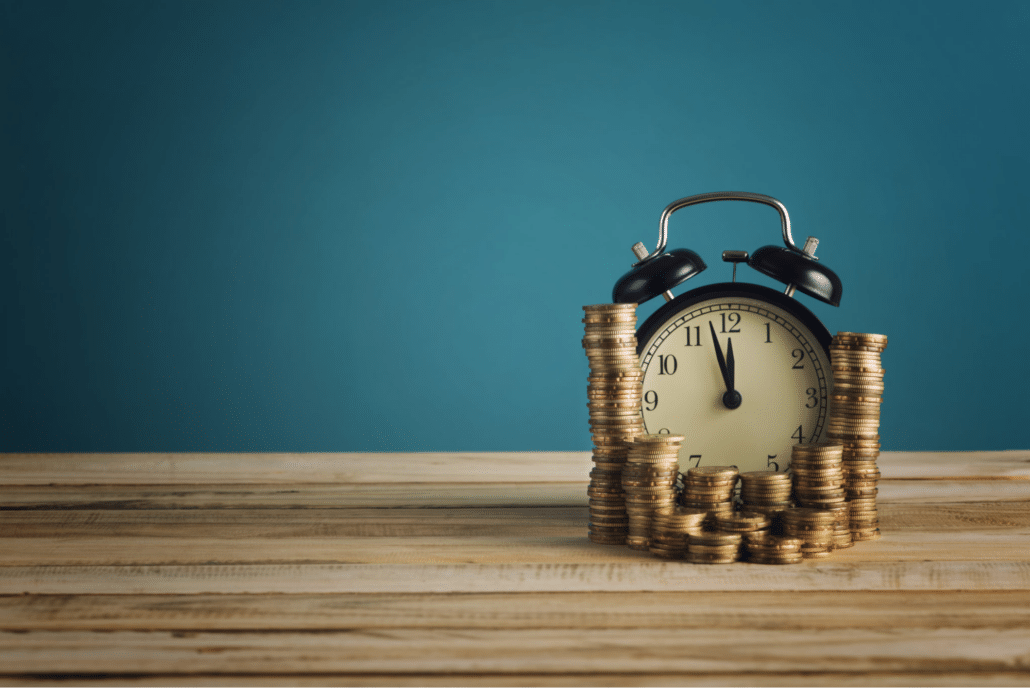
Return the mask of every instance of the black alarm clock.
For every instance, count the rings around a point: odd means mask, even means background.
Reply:
[[[650,255],[640,242],[632,247],[639,261],[614,285],[614,303],[643,303],[661,294],[667,301],[637,329],[637,352],[644,375],[641,411],[646,432],[685,435],[679,456],[680,469],[709,465],[734,465],[742,471],[763,470],[788,471],[792,445],[818,442],[824,435],[833,380],[829,352],[831,334],[818,318],[793,296],[797,291],[838,307],[843,289],[839,277],[813,256],[819,240],[810,236],[803,249],[794,245],[786,206],[770,196],[745,192],[715,192],[686,197],[670,204],[661,215],[658,247]],[[779,212],[784,246],[763,246],[749,255],[744,251],[723,251],[723,260],[733,264],[733,281],[703,286],[673,297],[670,290],[707,269],[699,254],[687,249],[665,250],[669,217],[677,210],[701,203],[730,200],[763,203]],[[736,280],[737,263],[743,263],[787,285],[784,292]]]

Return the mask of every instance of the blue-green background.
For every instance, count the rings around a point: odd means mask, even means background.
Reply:
[[[3,338],[0,421],[1,451],[411,451],[588,449],[581,305],[609,301],[613,282],[630,266],[632,242],[655,246],[660,212],[673,199],[705,191],[744,190],[774,195],[790,210],[796,239],[820,237],[819,257],[844,280],[839,310],[800,296],[830,329],[887,333],[884,450],[1030,448],[1026,254],[1030,153],[1029,2],[506,2],[1,1],[0,165],[0,322]],[[670,247],[693,247],[711,266],[688,287],[729,279],[719,252],[780,243],[778,217],[767,206],[722,203],[681,210],[670,223]],[[747,280],[775,284],[744,267]]]

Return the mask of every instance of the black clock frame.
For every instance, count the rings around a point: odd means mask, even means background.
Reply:
[[[650,316],[637,330],[637,357],[642,356],[645,347],[655,333],[681,312],[702,301],[724,297],[749,297],[764,301],[782,309],[794,317],[810,331],[825,351],[828,361],[830,357],[829,348],[832,338],[828,330],[810,310],[797,300],[782,293],[764,286],[750,283],[731,282],[714,284],[700,287],[684,293],[667,302]]]

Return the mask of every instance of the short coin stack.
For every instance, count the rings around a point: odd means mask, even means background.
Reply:
[[[636,353],[636,304],[601,304],[584,307],[585,336],[583,342],[590,368],[587,392],[591,431],[594,445],[592,458],[595,464],[588,489],[590,515],[589,536],[592,541],[604,544],[626,544],[629,523],[622,486],[622,469],[626,461],[629,440],[644,431],[640,411],[642,373]]]
[[[794,499],[800,506],[821,509],[827,509],[845,503],[844,479],[842,465],[843,444],[831,441],[807,444],[797,444],[792,447],[791,470],[793,477],[793,487]]]
[[[827,428],[827,437],[842,442],[844,447],[842,460],[845,492],[849,506],[850,530],[854,540],[874,540],[880,537],[875,497],[880,473],[876,463],[880,448],[879,423],[884,387],[884,370],[881,364],[881,354],[888,342],[885,335],[845,332],[838,332],[831,342],[830,351],[834,380],[834,385]]]
[[[738,533],[742,534],[769,530],[772,522],[769,516],[759,513],[740,511],[738,512],[728,512],[716,514],[714,521],[716,529],[723,532]]]
[[[755,563],[780,565],[801,563],[803,556],[801,550],[803,543],[801,539],[774,537],[765,530],[744,534],[745,544],[745,552],[747,560]]]
[[[740,474],[740,497],[742,510],[760,513],[773,516],[791,507],[792,481],[790,473],[769,470],[765,471],[749,471]]]
[[[631,549],[647,551],[649,547],[653,518],[657,510],[675,506],[675,483],[678,472],[678,451],[685,437],[681,435],[661,434],[643,434],[635,436],[630,444],[626,462],[622,474],[622,481],[628,518],[628,532],[626,543]]]
[[[739,475],[738,469],[731,466],[703,466],[689,468],[684,478],[684,487],[682,503],[685,508],[706,511],[713,517],[718,514],[732,512],[734,492]]]
[[[692,533],[697,534],[701,532],[703,522],[707,517],[707,512],[686,509],[682,507],[665,507],[654,511],[652,518],[652,527],[649,548],[651,553],[664,558],[675,559],[681,559],[685,557],[688,544],[688,536]]]
[[[850,529],[850,506],[846,501],[844,503],[828,508],[835,516],[832,548],[833,550],[850,548],[855,544]]]
[[[686,558],[687,562],[702,564],[728,564],[739,560],[742,537],[740,533],[717,532],[702,531],[688,535],[688,546]]]
[[[829,558],[833,543],[834,525],[835,516],[833,512],[819,509],[801,507],[784,511],[784,528],[786,537],[801,540],[800,552],[804,558]]]

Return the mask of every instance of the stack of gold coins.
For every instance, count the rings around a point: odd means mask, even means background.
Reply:
[[[826,509],[834,514],[834,529],[832,539],[832,550],[851,548],[854,542],[850,529],[850,505],[846,502]]]
[[[740,474],[740,497],[742,510],[756,512],[771,515],[791,507],[792,481],[790,473],[767,470],[745,472]]]
[[[684,489],[682,499],[682,505],[690,509],[707,511],[713,518],[716,514],[734,511],[733,498],[739,472],[737,468],[730,466],[703,466],[690,468],[684,477]]]
[[[801,551],[803,544],[802,540],[795,538],[781,538],[772,536],[766,531],[755,531],[744,535],[745,541],[745,554],[748,561],[761,564],[776,564],[780,565],[800,563],[804,557]]]
[[[654,511],[652,518],[652,526],[649,549],[652,553],[663,558],[678,559],[685,558],[689,534],[701,532],[703,522],[707,516],[707,512],[686,509],[682,507],[665,507]]]
[[[688,546],[686,558],[687,562],[702,564],[728,564],[739,560],[742,538],[741,534],[715,531],[702,531],[688,535]]]
[[[714,518],[714,525],[717,530],[724,532],[738,533],[742,534],[761,531],[768,531],[772,522],[770,517],[760,513],[742,511],[738,512],[725,512],[716,514]]]
[[[685,437],[681,435],[661,434],[642,434],[635,436],[629,446],[627,461],[622,473],[622,486],[624,491],[628,518],[628,534],[625,543],[632,549],[646,551],[649,547],[653,515],[657,509],[675,506],[675,483],[678,472],[678,451]]]
[[[636,304],[601,304],[584,307],[585,336],[583,341],[590,367],[587,390],[591,432],[594,444],[592,457],[595,465],[590,474],[591,480],[588,490],[590,515],[589,536],[592,541],[604,544],[625,544],[628,531],[628,519],[621,482],[622,472],[628,452],[628,441],[643,431],[640,409],[642,372],[636,354]]]
[[[845,504],[844,479],[842,465],[843,445],[839,442],[831,441],[807,444],[797,444],[792,447],[791,470],[793,477],[793,492],[795,501],[801,506],[819,509],[826,509]]]
[[[880,447],[879,427],[880,411],[884,389],[884,370],[881,363],[881,354],[888,344],[886,335],[846,332],[838,332],[831,342],[830,352],[834,378],[834,386],[827,425],[827,437],[841,441],[844,446],[842,461],[845,479],[845,492],[850,508],[850,529],[854,540],[872,540],[880,537],[875,499],[880,473],[876,463]]]
[[[833,545],[834,523],[835,515],[832,511],[801,507],[788,510],[783,513],[785,534],[790,538],[801,540],[800,550],[804,558],[825,558],[829,556]]]

